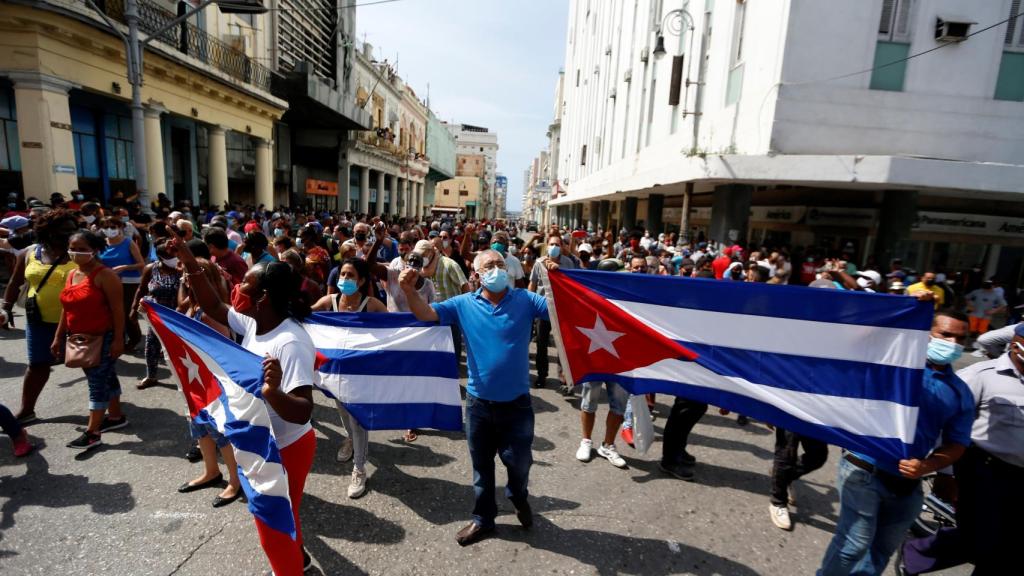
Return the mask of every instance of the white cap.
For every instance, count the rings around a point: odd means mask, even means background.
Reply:
[[[877,271],[871,270],[857,272],[857,276],[863,277],[868,279],[872,281],[876,286],[882,286],[882,277]]]
[[[578,251],[581,252],[586,252],[590,254],[594,253],[592,246],[588,243],[583,243],[578,247]]]
[[[433,250],[433,245],[430,241],[426,240],[420,240],[415,244],[413,252],[418,254],[423,255],[429,251]]]

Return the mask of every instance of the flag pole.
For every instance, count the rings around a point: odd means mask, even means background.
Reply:
[[[557,353],[564,375],[565,373],[567,385],[571,388],[575,385],[570,366],[565,355],[565,348],[562,342],[562,338],[555,305],[553,291],[550,282],[548,269],[544,266],[540,275],[540,279],[545,288],[545,295],[548,307],[549,317],[552,327],[552,333],[555,341]],[[534,265],[544,265],[538,262]]]

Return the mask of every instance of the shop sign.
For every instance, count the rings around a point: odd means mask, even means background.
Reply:
[[[74,165],[67,165],[57,164],[53,166],[54,173],[63,174],[76,174],[76,169]]]
[[[805,223],[812,226],[858,227],[871,228],[876,226],[878,214],[877,209],[831,207],[829,208],[808,207]]]
[[[803,206],[753,206],[750,211],[750,221],[760,223],[798,223],[804,216],[807,208]]]
[[[662,214],[662,223],[668,223],[677,225],[680,223],[682,214],[682,208],[680,207],[678,208],[664,208]]]
[[[690,219],[693,220],[709,221],[711,218],[712,207],[696,207],[690,209]]]
[[[1024,218],[1014,217],[974,215],[967,214],[919,211],[912,226],[912,230],[926,232],[939,232],[993,236],[1024,237]]]
[[[325,181],[314,179],[306,179],[306,195],[333,196],[338,196],[338,186],[336,182]]]

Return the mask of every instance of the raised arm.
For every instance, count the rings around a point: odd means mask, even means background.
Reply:
[[[221,300],[217,290],[210,282],[205,273],[196,260],[186,243],[178,236],[172,232],[173,238],[171,245],[177,248],[178,257],[183,266],[190,285],[204,314],[221,324],[228,325],[228,314],[229,306]]]
[[[415,315],[418,320],[428,322],[437,322],[439,319],[437,312],[428,304],[424,300],[415,289],[420,275],[413,268],[407,268],[401,272],[399,279],[399,284],[405,295],[408,301],[410,311]]]

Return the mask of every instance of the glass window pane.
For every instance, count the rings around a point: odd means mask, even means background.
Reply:
[[[84,177],[89,178],[99,178],[99,160],[95,136],[87,135],[79,135],[77,140],[80,144],[79,148],[80,152],[79,165],[79,174]]]
[[[6,141],[8,142],[8,150],[10,169],[14,171],[21,171],[19,138],[18,137],[17,122],[11,121],[5,122]]]
[[[104,115],[105,136],[115,138],[119,135],[118,123],[117,116],[109,114]]]
[[[132,126],[130,118],[123,117],[119,117],[118,119],[119,121],[120,131],[119,138],[126,140],[132,140]]]
[[[134,148],[132,142],[125,142],[126,160],[126,177],[133,180],[135,176],[134,171]]]
[[[876,46],[873,71],[870,82],[870,90],[902,91],[908,62],[903,61],[909,53],[910,45],[906,43],[885,42],[879,41]],[[884,66],[898,61],[900,63]]]
[[[1024,53],[1006,51],[1002,55],[994,97],[999,100],[1024,101]]]
[[[76,107],[72,107],[71,111],[72,127],[74,132],[90,134],[95,134],[95,121],[94,116],[91,110],[84,108]]]
[[[124,140],[116,140],[116,147],[117,169],[118,178],[127,178],[128,171],[127,167],[126,148]]]
[[[117,178],[116,149],[116,140],[112,138],[105,138],[105,145],[106,169],[109,178]]]
[[[80,138],[82,137],[78,134],[73,134],[73,140],[74,152],[77,175],[80,177],[84,176],[83,169],[83,164],[81,154],[81,143]]]

